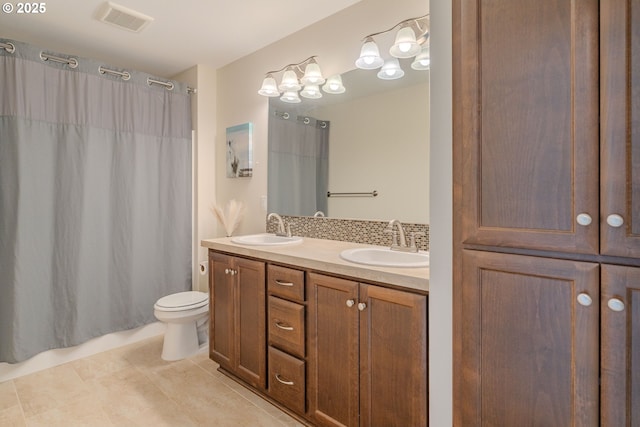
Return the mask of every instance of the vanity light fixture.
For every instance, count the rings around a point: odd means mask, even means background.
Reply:
[[[277,70],[267,72],[260,89],[258,93],[263,96],[272,97],[280,96],[280,98],[283,102],[294,103],[301,103],[300,95],[305,98],[315,99],[323,97],[320,88],[326,81],[316,60],[316,56],[312,56],[296,64],[289,64]],[[328,83],[321,87],[325,93],[340,93],[344,92],[344,87],[339,76],[333,76]],[[277,85],[274,74],[284,71],[282,78],[281,83]]]
[[[369,70],[382,67],[377,76],[383,79],[401,78],[404,73],[400,68],[399,63],[396,58],[407,58],[416,57],[412,64],[412,68],[418,70],[429,70],[429,59],[428,40],[429,36],[428,23],[429,14],[422,16],[403,20],[389,29],[368,35],[363,38],[363,45],[359,57],[355,63],[358,68]],[[389,48],[389,53],[393,58],[389,60],[385,60],[380,56],[378,47],[375,41],[374,37],[390,32],[399,27],[394,44]],[[420,36],[416,38],[416,31]]]

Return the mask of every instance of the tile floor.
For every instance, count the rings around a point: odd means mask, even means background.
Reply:
[[[206,352],[181,361],[165,362],[160,357],[162,340],[160,336],[11,380],[0,383],[0,426],[62,426],[66,427],[77,426],[169,426],[184,427],[193,426],[300,427],[300,424],[270,404],[218,372],[216,363],[208,359]]]

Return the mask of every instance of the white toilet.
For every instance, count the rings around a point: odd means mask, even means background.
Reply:
[[[167,324],[164,340],[162,355],[162,359],[170,361],[186,358],[196,353],[199,349],[201,343],[198,336],[198,328],[207,323],[209,308],[209,294],[196,291],[187,291],[173,294],[160,298],[154,306],[154,314],[157,319]]]

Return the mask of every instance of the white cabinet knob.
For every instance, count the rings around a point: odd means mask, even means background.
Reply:
[[[355,303],[356,302],[352,299],[350,299],[346,301],[347,308],[348,307],[352,307]]]
[[[621,300],[617,298],[610,298],[607,304],[609,308],[613,311],[620,312],[624,310],[625,306],[624,302]]]
[[[358,305],[357,306],[359,311],[363,311],[366,307],[366,303],[358,303]]]
[[[582,305],[587,307],[591,305],[592,303],[592,299],[588,294],[584,293],[580,293],[577,297],[577,299],[578,303]]]
[[[225,274],[230,274],[230,269],[228,268],[225,269]]]
[[[579,225],[586,226],[591,224],[592,220],[591,216],[589,214],[585,213],[579,213],[581,214],[577,215],[576,220]]]
[[[612,227],[620,227],[624,224],[624,220],[622,216],[618,214],[610,214],[607,218],[607,224]]]

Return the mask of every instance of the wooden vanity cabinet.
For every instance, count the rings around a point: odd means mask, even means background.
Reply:
[[[235,375],[257,389],[264,390],[266,386],[265,282],[265,263],[240,257],[209,251],[210,277],[210,358],[220,364],[221,368]]]
[[[310,272],[307,278],[307,294],[309,314],[308,381],[309,416],[319,426],[382,426],[387,427],[424,426],[428,424],[427,367],[427,296],[420,295]]]

